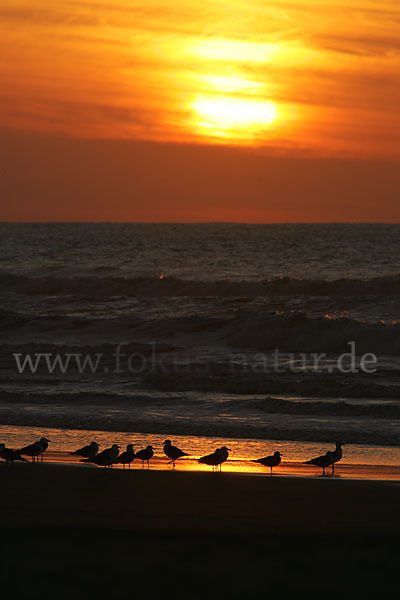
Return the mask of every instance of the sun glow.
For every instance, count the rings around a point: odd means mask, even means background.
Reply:
[[[212,130],[208,132],[223,137],[235,137],[236,134],[243,138],[243,132],[248,137],[266,130],[276,119],[278,114],[275,104],[271,102],[264,102],[262,101],[220,96],[213,98],[202,97],[198,99],[192,104],[192,108],[196,114],[201,119],[196,124],[200,129]]]
[[[267,62],[275,55],[278,45],[270,43],[258,43],[239,40],[225,39],[206,39],[191,48],[191,52],[195,55],[204,59],[224,61],[233,62],[231,61],[250,62]]]
[[[204,75],[200,78],[209,86],[220,92],[230,93],[244,91],[252,93],[257,93],[257,91],[264,87],[264,84],[254,81],[235,76],[213,75]]]

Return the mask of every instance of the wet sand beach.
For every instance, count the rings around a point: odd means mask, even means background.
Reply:
[[[135,531],[170,531],[268,534],[273,533],[400,533],[400,521],[398,514],[400,503],[400,484],[392,482],[356,481],[317,477],[311,479],[244,475],[229,473],[206,473],[141,470],[106,470],[86,465],[81,468],[49,464],[19,464],[12,467],[1,464],[2,504],[7,507],[0,518],[4,526],[75,525]]]
[[[4,543],[3,565],[6,569],[6,588],[21,593],[29,589],[31,597],[40,597],[44,584],[56,586],[53,597],[101,597],[108,592],[117,597],[144,584],[150,594],[169,591],[181,596],[240,597],[244,594],[274,591],[308,593],[326,586],[325,597],[346,587],[349,592],[378,589],[390,592],[395,589],[394,574],[398,559],[400,486],[394,482],[357,481],[328,478],[265,477],[232,473],[219,474],[186,472],[106,470],[87,466],[43,464],[0,465],[2,508],[0,519]]]

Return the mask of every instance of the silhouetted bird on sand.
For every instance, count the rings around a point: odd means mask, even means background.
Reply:
[[[109,468],[118,461],[119,451],[120,446],[116,444],[113,444],[112,447],[106,449],[100,453],[96,455],[93,459],[86,459],[81,462],[90,462],[99,466],[103,466],[105,468]]]
[[[224,446],[219,449],[222,457],[222,459],[219,464],[220,472],[222,469],[222,463],[226,461],[228,458],[230,449],[225,446]]]
[[[165,440],[163,448],[165,453],[168,458],[170,458],[174,469],[175,467],[175,461],[184,456],[188,456],[188,454],[177,447],[172,445],[172,444],[170,440]]]
[[[133,449],[133,444],[128,444],[126,448],[126,451],[120,454],[118,458],[118,462],[124,465],[124,470],[126,465],[127,463],[130,470],[130,465],[133,461],[135,457],[135,453]]]
[[[218,470],[218,465],[221,468],[222,463],[226,461],[228,457],[229,453],[229,449],[224,446],[224,447],[216,449],[214,453],[201,457],[197,462],[208,465],[213,467],[213,471]]]
[[[149,445],[144,449],[140,450],[135,454],[135,458],[142,460],[142,468],[144,467],[144,463],[147,462],[148,469],[149,467],[149,463],[150,459],[154,456],[154,448],[150,445]]]
[[[43,461],[43,454],[47,449],[49,441],[47,438],[42,438],[37,442],[35,442],[21,449],[20,452],[21,454],[29,456],[32,458],[32,462],[39,460],[39,456]]]
[[[340,461],[343,455],[342,448],[344,444],[340,442],[336,442],[336,449],[331,453],[332,455],[332,475],[334,472],[334,467],[335,463]]]
[[[43,456],[45,451],[47,450],[49,442],[51,441],[46,438],[42,437],[39,442],[40,445],[42,450],[40,454],[41,461],[43,461]]]
[[[331,452],[328,451],[325,455],[320,456],[305,462],[304,464],[311,464],[322,468],[323,472],[323,475],[325,475],[325,469],[332,464],[333,460],[332,456],[333,456]]]
[[[281,460],[281,456],[280,452],[276,451],[273,455],[262,458],[255,460],[251,462],[259,463],[267,467],[270,467],[270,473],[272,476],[272,469],[280,464]]]
[[[75,451],[68,453],[71,455],[76,455],[85,458],[88,458],[91,462],[98,453],[99,449],[99,444],[98,444],[94,441],[93,441],[88,445],[83,447]]]
[[[13,465],[16,460],[18,461],[27,462],[28,462],[27,459],[23,458],[21,455],[19,450],[16,450],[8,448],[3,444],[0,444],[0,458],[1,458],[7,462],[7,464],[11,462]]]

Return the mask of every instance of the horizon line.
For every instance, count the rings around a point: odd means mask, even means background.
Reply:
[[[0,220],[0,224],[25,225],[34,225],[55,224],[59,225],[66,224],[95,224],[144,225],[400,225],[400,221],[267,221],[263,222],[253,221],[117,221],[103,220],[99,221],[91,220],[54,220],[24,221]]]

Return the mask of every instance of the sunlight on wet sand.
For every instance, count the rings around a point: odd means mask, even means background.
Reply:
[[[79,458],[68,453],[94,440],[100,443],[100,451],[118,442],[123,452],[127,444],[132,443],[136,452],[150,444],[155,447],[155,454],[150,463],[150,470],[172,470],[172,466],[163,452],[163,441],[168,438],[175,444],[191,456],[177,460],[176,470],[187,471],[212,472],[212,468],[197,462],[198,458],[212,452],[217,448],[226,445],[230,450],[230,457],[223,465],[222,472],[249,474],[270,476],[269,469],[252,462],[252,460],[271,454],[278,449],[282,454],[282,463],[274,469],[274,476],[320,477],[322,469],[302,463],[310,458],[324,453],[332,444],[323,444],[308,442],[217,438],[135,433],[43,428],[4,426],[0,427],[0,441],[13,448],[19,448],[43,437],[50,438],[50,446],[45,455],[45,461],[50,462],[77,465],[87,468],[99,468],[82,463]],[[335,470],[335,478],[343,478],[385,480],[400,480],[400,448],[345,445],[343,462],[338,463]],[[131,469],[142,469],[141,462],[136,459],[131,465]],[[116,465],[112,468],[124,469],[122,465]],[[328,468],[326,479],[331,476]]]
[[[400,481],[400,466],[364,465],[352,465],[341,462],[336,468],[336,473],[332,476],[329,468],[324,479],[364,479],[390,481]],[[319,468],[297,462],[283,462],[278,467],[274,469],[272,477],[282,476],[289,477],[323,478]],[[231,473],[255,475],[271,477],[269,469],[260,466],[246,460],[228,459],[222,466],[222,473]],[[59,464],[66,464],[88,468],[101,468],[96,466],[84,463],[80,458],[61,452],[47,452],[44,461]],[[206,465],[198,464],[197,458],[182,458],[177,461],[175,470],[187,472],[212,472],[212,468]],[[166,457],[155,456],[150,462],[149,470],[160,471],[173,471],[172,466]],[[142,466],[141,461],[136,459],[131,465],[130,470],[147,470],[147,465]],[[123,465],[113,465],[113,469],[124,469]],[[129,471],[128,466],[124,470]]]

